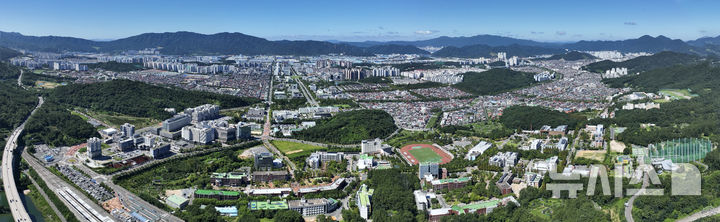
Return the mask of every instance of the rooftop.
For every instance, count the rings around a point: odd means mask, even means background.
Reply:
[[[471,179],[468,177],[462,177],[460,178],[451,178],[434,180],[431,182],[433,185],[438,184],[452,183],[463,182],[467,182]]]
[[[189,200],[181,196],[177,195],[172,195],[167,198],[167,201],[172,202],[174,204],[179,205],[177,206],[181,205],[187,201]]]
[[[275,210],[290,209],[286,200],[282,201],[253,201],[248,204],[250,210]]]
[[[499,206],[500,200],[498,199],[494,200],[486,201],[474,203],[462,206],[456,205],[451,207],[452,210],[456,211],[460,214],[466,213],[465,212],[465,210],[474,211],[481,209],[492,207],[496,207],[498,204]]]
[[[195,194],[204,195],[214,195],[233,196],[238,196],[239,194],[239,192],[233,191],[212,190],[203,190],[199,189],[195,191]]]

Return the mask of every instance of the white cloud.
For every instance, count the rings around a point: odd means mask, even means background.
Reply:
[[[438,32],[440,31],[434,30],[419,30],[414,32],[416,33],[414,34],[423,35],[430,35]]]

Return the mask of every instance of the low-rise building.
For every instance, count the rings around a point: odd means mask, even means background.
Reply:
[[[244,173],[238,172],[230,172],[228,173],[214,173],[210,176],[211,182],[214,186],[229,186],[233,187],[240,186],[247,184],[249,180],[248,176]]]
[[[290,174],[286,171],[256,171],[252,174],[254,182],[255,181],[260,182],[283,181],[287,180],[290,178]]]
[[[208,198],[220,200],[235,200],[239,198],[239,192],[233,191],[211,190],[209,190],[197,189],[194,194],[194,198]]]
[[[188,199],[185,198],[181,196],[174,194],[173,194],[166,199],[166,203],[169,207],[177,209],[181,209],[188,205]]]
[[[484,141],[480,141],[479,143],[469,150],[465,158],[465,159],[473,161],[479,156],[481,155],[487,150],[492,147],[492,144]]]
[[[432,186],[434,191],[439,191],[445,189],[449,190],[448,191],[464,187],[469,183],[471,178],[469,177],[460,177],[462,178],[457,178],[439,179],[431,181]]]
[[[514,167],[517,162],[518,157],[518,153],[514,152],[499,152],[493,156],[489,158],[489,164],[493,166],[503,167],[507,166]]]
[[[299,200],[294,200],[288,201],[288,205],[290,210],[294,210],[300,213],[304,216],[312,216],[316,215],[329,213],[335,210],[337,207],[338,200],[321,198],[315,199],[307,199],[303,198]]]

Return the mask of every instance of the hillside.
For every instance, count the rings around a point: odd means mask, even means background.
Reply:
[[[708,88],[712,91],[719,90],[718,85],[720,85],[720,68],[707,62],[695,65],[676,65],[671,67],[656,69],[644,72],[638,75],[630,75],[612,79],[605,79],[603,82],[617,88],[624,87],[631,87],[652,92],[656,92],[661,89],[667,88],[674,89],[690,89],[697,92],[701,92]]]
[[[318,121],[316,126],[304,130],[297,133],[295,137],[299,139],[304,140],[327,143],[346,144],[356,144],[365,139],[372,138],[383,138],[389,135],[397,129],[393,119],[388,113],[380,110],[356,110],[340,113],[326,120]]]
[[[199,91],[191,91],[152,85],[144,83],[127,80],[115,80],[111,81],[91,84],[76,84],[58,87],[50,93],[49,98],[57,102],[92,109],[119,113],[137,117],[146,117],[161,120],[171,117],[171,114],[162,110],[165,108],[174,108],[179,111],[187,108],[209,103],[219,105],[223,108],[242,107],[257,102],[257,99],[249,98],[245,98]]]
[[[558,60],[562,59],[566,61],[573,61],[589,59],[596,59],[596,57],[591,55],[590,54],[576,51],[569,51],[571,52],[560,54],[556,54],[548,58],[544,59],[545,60]]]
[[[498,68],[496,69],[492,69],[481,73],[473,72],[465,73],[463,81],[457,84],[453,85],[453,87],[472,94],[479,95],[486,95],[495,94],[508,91],[514,89],[530,86],[534,83],[533,74],[524,72],[515,71],[508,69]]]
[[[554,127],[560,125],[568,125],[568,129],[575,129],[577,124],[584,120],[584,116],[569,114],[536,106],[532,107],[528,106],[512,106],[503,110],[503,114],[500,118],[500,122],[505,126],[511,129],[537,130],[544,125],[549,125]]]
[[[699,49],[688,44],[678,39],[674,40],[661,35],[657,37],[653,37],[648,35],[644,35],[639,38],[615,41],[582,41],[575,43],[563,45],[564,47],[575,50],[584,51],[598,51],[613,50],[621,52],[646,52],[655,53],[665,51],[670,51],[686,53],[702,53],[704,50]]]
[[[506,52],[508,56],[514,56],[525,57],[546,54],[553,54],[562,53],[565,51],[560,49],[520,45],[515,44],[515,45],[493,47],[486,45],[475,45],[460,47],[445,47],[431,55],[438,57],[457,57],[462,58],[485,57],[492,57],[498,52]]]
[[[2,47],[0,47],[0,61],[8,60],[9,59],[18,56],[23,54],[19,52],[8,48]]]
[[[620,67],[628,68],[628,73],[631,74],[642,72],[654,69],[667,67],[675,65],[682,65],[695,63],[701,60],[701,57],[694,55],[666,51],[648,56],[642,56],[621,62],[615,62],[608,60],[606,60],[589,64],[583,67],[583,69],[593,72],[602,73],[610,69]]]

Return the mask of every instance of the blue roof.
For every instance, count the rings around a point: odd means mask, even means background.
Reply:
[[[149,221],[149,220],[136,212],[132,212],[131,215],[132,216],[138,220],[141,221]]]

